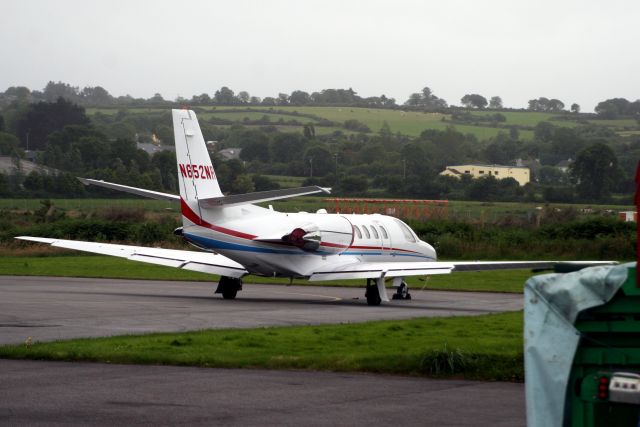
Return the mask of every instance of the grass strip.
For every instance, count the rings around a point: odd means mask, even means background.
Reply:
[[[449,377],[483,380],[523,381],[522,331],[523,327],[522,311],[505,313],[469,317],[429,318],[395,321],[379,321],[356,324],[248,329],[209,330],[181,333],[165,333],[135,336],[124,336],[5,346],[0,346],[0,357],[4,358],[73,361],[89,361],[126,364],[157,364],[225,368],[303,369],[307,370],[363,372]]]
[[[0,275],[78,277],[125,279],[167,280],[217,282],[218,276],[143,263],[107,256],[81,256],[14,257],[0,257]],[[524,283],[533,274],[528,270],[506,270],[456,273],[447,275],[408,277],[407,281],[411,289],[431,289],[461,291],[522,292]],[[289,284],[289,279],[248,276],[243,279],[245,283]],[[364,287],[364,280],[341,280],[343,281],[314,282],[314,285]],[[295,285],[310,285],[307,280],[294,280]]]

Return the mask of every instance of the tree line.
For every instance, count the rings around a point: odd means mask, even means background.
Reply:
[[[459,108],[504,110],[502,98],[496,95],[489,98],[476,93],[465,94],[460,100],[461,107],[452,106],[445,100],[435,95],[430,87],[424,87],[421,91],[410,94],[405,102],[398,104],[395,99],[385,95],[366,97],[359,96],[353,89],[325,89],[311,93],[301,90],[295,90],[289,94],[283,93],[262,98],[250,95],[247,91],[235,92],[225,85],[211,94],[203,93],[187,98],[179,96],[173,100],[165,99],[159,92],[148,98],[135,98],[129,95],[113,96],[104,88],[100,86],[82,88],[65,83],[49,81],[43,90],[32,90],[23,86],[10,87],[0,94],[0,107],[8,105],[12,102],[54,102],[59,98],[63,98],[76,104],[86,106],[108,107],[144,105],[185,105],[258,106],[343,106],[377,108],[408,108],[429,111],[450,111]],[[640,117],[640,100],[630,101],[623,98],[613,98],[599,102],[595,109],[597,116],[607,119],[626,117],[636,118]],[[565,112],[565,103],[555,98],[540,97],[528,101],[526,109],[530,111],[555,112]],[[580,104],[572,103],[569,110],[573,113],[580,113]]]

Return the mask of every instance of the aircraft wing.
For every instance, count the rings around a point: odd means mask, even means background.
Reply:
[[[399,277],[419,275],[449,274],[455,266],[449,262],[353,262],[345,264],[329,266],[314,272],[308,280],[313,281],[339,280],[352,279],[375,278],[388,277]]]
[[[617,264],[613,261],[462,261],[442,262],[430,261],[428,262],[354,262],[329,266],[317,271],[313,272],[309,279],[311,281],[339,280],[388,277],[400,277],[420,275],[448,274],[454,272],[480,271],[514,269],[537,269],[541,270],[552,269],[561,272],[568,272],[591,266]]]
[[[550,270],[554,270],[558,272],[566,272],[573,271],[592,266],[618,264],[614,261],[455,261],[450,263],[454,266],[453,272],[478,271],[496,270],[519,269]]]
[[[113,244],[45,238],[25,236],[20,236],[15,239],[45,243],[55,247],[77,250],[124,258],[131,260],[201,272],[206,273],[238,278],[248,274],[245,268],[240,264],[220,254],[182,250],[177,250]]]

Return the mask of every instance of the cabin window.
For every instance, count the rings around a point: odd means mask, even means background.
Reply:
[[[467,170],[463,173],[468,174],[470,174],[470,172],[471,171]]]
[[[406,241],[411,242],[416,242],[416,239],[414,235],[411,230],[406,224],[399,220],[394,218],[396,223],[398,224]]]
[[[367,239],[370,239],[371,237],[367,227],[363,225],[362,228]]]
[[[357,225],[353,225],[354,229],[358,239],[362,239],[362,234],[358,226]]]
[[[485,171],[481,170],[480,169],[479,174],[484,174],[484,172]]]
[[[375,226],[371,225],[373,226],[370,226],[372,233],[375,239],[379,239],[379,236]]]
[[[499,173],[500,172],[496,171],[495,170],[494,175],[498,175]]]
[[[380,228],[380,230],[384,239],[388,239],[388,234],[386,230],[383,226],[379,226]]]

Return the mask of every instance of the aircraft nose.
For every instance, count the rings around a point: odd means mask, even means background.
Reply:
[[[421,252],[425,255],[432,259],[433,261],[437,261],[437,257],[436,250],[431,245],[426,242],[422,241],[420,241]]]

